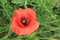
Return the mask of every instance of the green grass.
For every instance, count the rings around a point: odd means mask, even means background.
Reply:
[[[60,40],[60,1],[58,0],[0,0],[0,40]],[[10,20],[12,16],[15,9],[19,9],[17,8],[31,8],[35,10],[36,11],[37,19],[37,20],[40,24],[40,26],[37,31],[36,31],[29,35],[23,36],[16,35],[16,34],[11,31],[9,27],[10,27]]]

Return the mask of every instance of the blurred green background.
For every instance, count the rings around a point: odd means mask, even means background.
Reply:
[[[60,40],[60,0],[0,0],[0,40]],[[37,19],[36,19],[39,23],[40,21],[40,27],[37,29],[39,30],[37,30],[31,34],[30,35],[22,36],[17,35],[11,31],[9,27],[10,27],[10,20],[12,16],[15,9],[19,9],[17,8],[31,8],[35,10],[36,11]]]

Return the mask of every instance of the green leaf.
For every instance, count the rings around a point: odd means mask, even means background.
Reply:
[[[0,0],[0,1],[3,5],[8,2],[6,1],[8,0]]]
[[[19,4],[23,4],[24,0],[12,0],[12,3]]]

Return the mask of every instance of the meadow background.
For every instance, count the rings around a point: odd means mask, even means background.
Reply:
[[[60,40],[60,0],[0,0],[0,40]],[[36,11],[37,19],[36,19],[40,24],[39,28],[37,29],[39,30],[37,30],[31,34],[30,35],[22,36],[17,35],[11,31],[9,27],[10,27],[10,20],[12,16],[15,9],[19,9],[17,8],[31,8],[35,10]]]

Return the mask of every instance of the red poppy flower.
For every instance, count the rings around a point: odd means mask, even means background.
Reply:
[[[36,30],[38,29],[39,25],[39,24],[36,20],[36,14],[34,10],[30,8],[26,8],[26,9],[19,8],[19,9],[14,11],[14,15],[12,17],[11,22],[11,26],[10,27],[13,32],[20,35],[25,35],[30,34]]]

